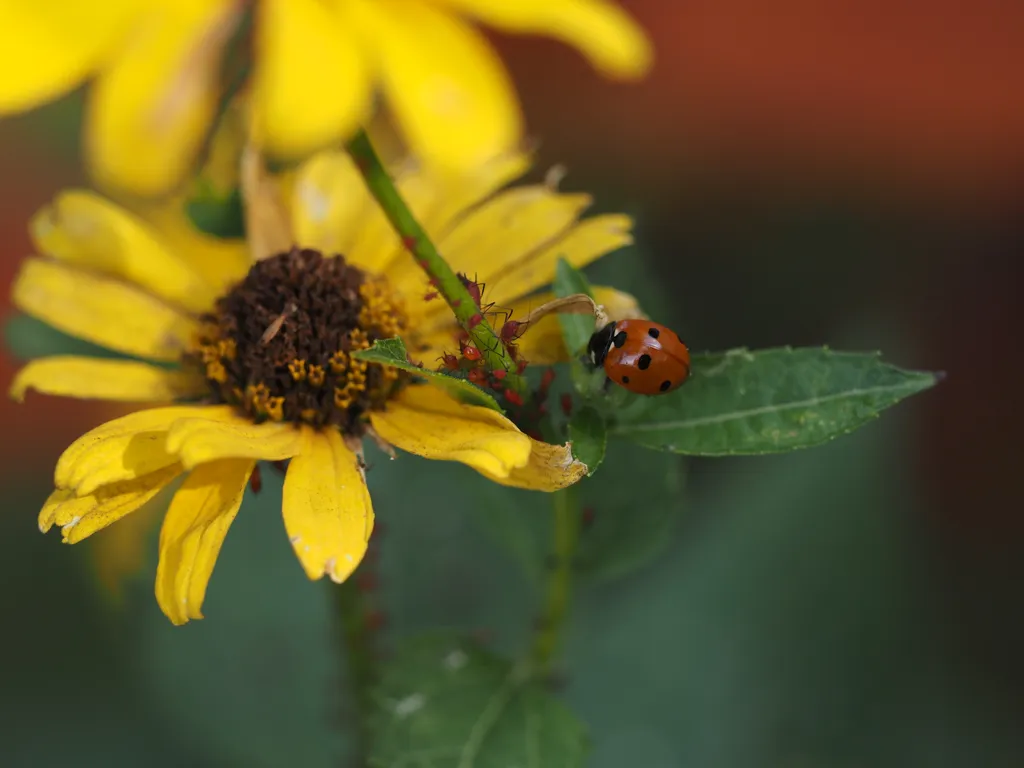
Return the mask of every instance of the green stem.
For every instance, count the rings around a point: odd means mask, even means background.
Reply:
[[[506,385],[523,394],[527,391],[525,380],[515,373],[515,363],[508,354],[499,337],[480,311],[466,287],[440,254],[407,205],[381,161],[365,131],[361,129],[346,145],[371,193],[383,210],[389,221],[419,265],[431,278],[438,292],[446,301],[460,324],[467,331],[491,371],[503,369],[509,372],[505,379]]]
[[[366,765],[369,753],[369,738],[365,722],[370,709],[370,698],[371,688],[376,679],[376,663],[374,658],[371,630],[367,622],[367,609],[366,602],[354,578],[350,578],[339,585],[330,582],[335,611],[344,643],[342,655],[347,665],[348,677],[354,713],[353,719],[356,729],[356,756],[355,765]]]
[[[579,504],[578,487],[574,485],[553,494],[554,509],[553,536],[554,558],[546,580],[543,606],[530,655],[532,663],[542,675],[548,673],[558,647],[571,599],[571,582],[573,563],[580,533],[581,515]]]

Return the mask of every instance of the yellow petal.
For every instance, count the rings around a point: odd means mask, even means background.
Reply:
[[[519,261],[488,282],[487,299],[502,306],[539,288],[548,285],[553,281],[558,261],[563,258],[572,266],[582,268],[608,253],[633,242],[631,233],[632,221],[628,216],[620,214],[607,214],[586,219],[578,224],[562,238],[539,250],[526,259]]]
[[[634,78],[645,74],[650,68],[653,57],[652,45],[642,28],[616,4],[607,0],[517,0],[510,2],[487,0],[440,0],[488,24],[509,32],[546,35],[575,47],[588,58],[594,67],[609,77]]]
[[[355,238],[345,256],[353,263],[362,268],[380,273],[398,256],[406,250],[393,227],[388,221],[379,205],[372,201],[359,224]],[[408,164],[393,175],[396,186],[418,221],[424,220],[428,216],[440,191],[436,182],[422,167]]]
[[[162,369],[140,362],[68,356],[55,356],[32,361],[19,371],[10,388],[10,396],[17,401],[23,401],[26,390],[33,389],[44,394],[69,397],[137,402],[160,402],[201,395],[207,390],[203,378],[183,371]]]
[[[143,5],[142,0],[107,0],[101,3],[84,3],[79,0],[50,0],[44,3],[32,3],[21,0],[0,0],[0,72],[5,73],[0,80],[0,115],[30,109],[62,95],[77,86],[100,64],[125,30],[125,25]]]
[[[495,279],[526,259],[537,249],[565,233],[592,200],[587,194],[565,195],[553,192],[542,184],[512,189],[500,194],[471,212],[436,245],[454,271],[464,273],[487,285],[483,297],[488,301],[492,300],[491,287]],[[411,294],[425,283],[425,276],[409,271],[397,285],[398,291]],[[450,312],[443,304],[437,309]]]
[[[166,361],[177,361],[192,338],[197,326],[194,320],[151,296],[111,278],[102,277],[56,263],[34,258],[24,261],[13,289],[13,301],[20,309],[66,333],[124,353]]]
[[[121,278],[186,309],[199,312],[209,310],[217,296],[216,288],[200,278],[188,264],[166,248],[154,232],[129,212],[97,195],[84,190],[70,190],[59,194],[52,205],[44,207],[31,221],[30,228],[35,246],[40,252],[71,265]]]
[[[285,206],[284,196],[279,178],[271,174],[266,167],[264,159],[254,145],[249,145],[242,151],[240,173],[240,186],[244,207],[246,234],[252,261],[258,261],[290,251],[296,242]]]
[[[269,154],[285,158],[296,158],[348,137],[369,112],[371,79],[363,53],[350,28],[331,13],[326,4],[315,0],[263,0],[259,7],[255,43],[257,47],[252,103],[255,141]]]
[[[565,346],[560,323],[557,314],[549,314],[529,326],[516,342],[521,357],[534,365],[550,365],[568,361],[571,355]],[[610,320],[644,317],[634,296],[606,287],[593,287],[593,297],[596,303],[603,306]],[[525,318],[529,311],[555,298],[554,294],[539,294],[527,300],[522,300],[510,305],[513,312],[512,318]]]
[[[553,445],[531,439],[532,446],[528,465],[514,469],[506,476],[483,471],[485,476],[502,485],[530,490],[551,492],[570,486],[586,475],[587,466],[572,457],[570,444],[560,445]]]
[[[206,462],[229,458],[243,458],[272,461],[288,459],[297,454],[301,447],[301,433],[293,424],[269,422],[257,424],[233,411],[216,411],[210,408],[203,416],[177,420],[171,425],[167,437],[166,446],[168,451],[177,455],[187,469]]]
[[[171,465],[138,478],[102,486],[89,495],[69,498],[52,509],[52,522],[61,527],[64,543],[74,544],[139,509],[155,497],[183,471],[181,465]],[[41,530],[43,521],[41,515],[40,524]]]
[[[431,459],[459,461],[489,475],[506,477],[514,468],[524,466],[529,459],[530,441],[509,419],[491,409],[461,404],[439,389],[428,385],[408,387],[387,404],[387,410],[371,413],[371,422],[377,433],[386,441],[403,450]]]
[[[166,247],[183,261],[219,294],[244,277],[251,265],[248,246],[241,238],[234,240],[221,238],[205,234],[197,229],[187,216],[184,199],[175,198],[156,204],[140,204],[135,208],[155,230],[159,232]]]
[[[155,590],[158,603],[165,615],[177,626],[190,620],[203,618],[201,610],[208,583],[225,536],[241,504],[246,486],[255,465],[253,460],[229,459],[202,465],[191,472],[174,495],[161,528]]]
[[[363,13],[357,22],[373,40],[387,98],[410,148],[430,166],[452,172],[470,169],[514,148],[520,139],[522,118],[510,78],[490,45],[477,30],[448,13],[421,2],[402,2],[390,4],[365,3],[353,8]]]
[[[241,6],[228,0],[182,0],[153,6],[133,29],[116,61],[101,71],[90,92],[85,127],[86,155],[92,172],[100,185],[144,196],[165,194],[181,182],[195,160],[214,115],[218,98],[218,76],[224,46],[240,19]]]
[[[373,202],[369,196],[358,170],[348,154],[340,151],[319,153],[311,158],[299,168],[293,183],[290,208],[293,228],[297,242],[303,246],[315,248],[326,254],[340,254],[350,257],[350,250],[366,217],[371,215]]]
[[[513,151],[496,157],[477,167],[471,168],[455,177],[438,177],[435,183],[440,187],[438,208],[427,216],[424,226],[435,241],[439,242],[476,206],[484,203],[494,194],[530,169],[531,157],[521,151]]]
[[[204,416],[211,412],[229,410],[228,406],[172,406],[138,411],[106,423],[86,433],[65,450],[56,465],[54,479],[56,488],[75,490],[78,496],[88,495],[102,486],[116,482],[134,479],[179,462],[177,456],[167,451],[165,446],[167,431],[176,420]]]
[[[289,539],[308,577],[315,580],[325,575],[340,584],[356,569],[365,554],[374,523],[371,499],[356,455],[345,446],[339,433],[333,429],[318,431],[303,426],[304,442],[302,453],[292,459],[288,467],[283,488],[283,517]]]
[[[54,524],[57,511],[64,504],[76,498],[73,491],[69,489],[57,488],[50,495],[45,502],[38,516],[38,524],[39,528],[42,533],[47,533]],[[83,509],[87,509],[87,502],[83,502]]]

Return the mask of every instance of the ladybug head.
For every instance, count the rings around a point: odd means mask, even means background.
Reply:
[[[592,363],[595,367],[601,367],[604,361],[606,355],[611,345],[615,330],[616,322],[610,322],[602,328],[594,333],[591,337],[588,346],[588,353]]]

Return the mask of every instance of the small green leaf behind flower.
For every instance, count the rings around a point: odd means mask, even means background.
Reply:
[[[9,317],[4,321],[3,330],[4,342],[7,349],[14,358],[23,361],[54,355],[74,355],[104,358],[123,358],[124,356],[99,346],[64,333],[33,317],[23,314],[16,314]]]
[[[558,315],[567,349],[573,357],[584,354],[595,329],[594,317],[589,314],[570,314],[564,313]],[[592,297],[592,290],[589,282],[581,271],[569,264],[564,258],[560,258],[557,264],[553,289],[556,296],[562,298],[576,294],[585,294]]]
[[[694,355],[690,380],[677,390],[667,395],[645,398],[642,407],[622,409],[608,433],[654,449],[692,455],[714,456],[777,453],[814,446],[848,433],[876,418],[886,408],[937,383],[940,374],[905,370],[882,362],[879,353],[836,352],[826,348],[782,348],[753,351],[739,349],[717,354]]]
[[[603,461],[607,441],[605,417],[593,407],[584,406],[573,413],[569,423],[569,436],[573,457],[587,466],[587,476],[592,476]]]
[[[422,378],[439,387],[464,404],[485,407],[503,413],[504,411],[493,397],[469,381],[451,376],[441,372],[422,368],[410,361],[407,350],[401,338],[395,338],[377,340],[370,348],[351,353],[353,357],[367,361],[401,369]]]
[[[383,666],[381,678],[370,695],[374,706],[367,715],[371,746],[369,762],[370,766],[431,765],[437,768],[505,768],[509,766],[556,766],[570,768],[582,765],[589,744],[583,724],[535,679],[528,664],[508,662],[455,635],[435,633],[406,640],[390,662]]]
[[[208,183],[198,183],[196,193],[186,203],[186,211],[191,222],[200,231],[213,236],[226,239],[245,238],[245,220],[244,207],[241,192],[237,187],[225,193],[220,192]]]

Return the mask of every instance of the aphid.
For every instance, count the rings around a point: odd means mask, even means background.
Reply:
[[[463,344],[461,347],[461,353],[464,358],[472,362],[479,361],[482,356],[481,352],[476,347],[469,344]]]
[[[451,353],[445,352],[440,358],[442,365],[441,367],[450,371],[454,371],[459,369],[459,361],[458,357]]]
[[[485,285],[479,283],[475,280],[470,280],[465,274],[460,272],[457,275],[473,299],[478,308],[480,307],[482,296]]]
[[[571,394],[567,392],[561,395],[560,402],[561,410],[566,417],[570,417],[573,409],[573,403]]]
[[[431,291],[426,293],[423,297],[424,301],[431,301],[437,299],[439,296],[439,292],[435,291]]]
[[[542,395],[546,395],[549,390],[551,385],[555,379],[556,373],[554,368],[549,367],[544,370],[541,381],[539,390]]]
[[[508,401],[514,405],[519,406],[523,406],[523,400],[521,395],[516,390],[512,389],[507,389],[505,392],[505,397]]]
[[[487,372],[480,368],[474,368],[468,372],[467,377],[469,381],[480,386],[486,386],[487,382]]]
[[[509,344],[517,339],[521,332],[520,328],[522,324],[518,321],[509,319],[501,326],[500,337],[503,343]]]
[[[480,313],[475,313],[469,318],[468,323],[468,328],[474,328],[482,322],[483,318]]]
[[[657,395],[673,391],[690,376],[690,352],[676,332],[665,326],[644,319],[627,319],[609,323],[592,335],[588,347],[591,363],[596,367],[603,367],[608,380],[634,393],[644,395]]]

